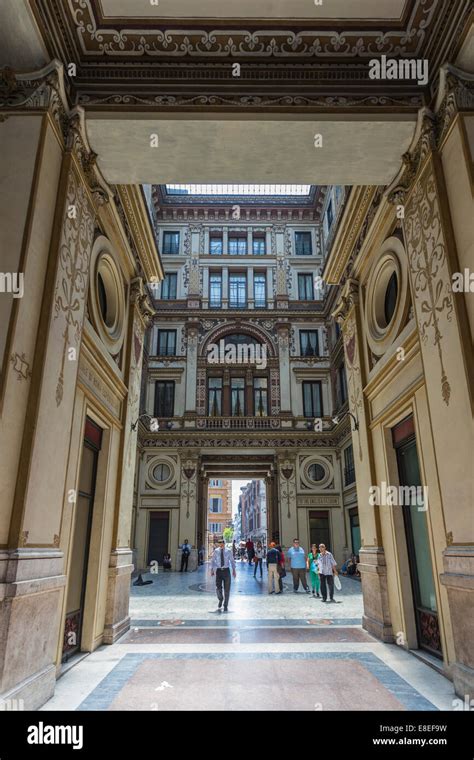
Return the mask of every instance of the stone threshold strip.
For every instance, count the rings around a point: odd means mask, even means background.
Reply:
[[[342,618],[338,619],[318,618],[302,618],[300,619],[262,619],[258,620],[248,619],[232,620],[228,619],[204,620],[197,619],[191,620],[165,620],[143,619],[132,619],[130,630],[141,628],[155,628],[159,627],[168,628],[179,628],[183,626],[190,628],[266,628],[270,627],[293,628],[305,628],[309,625],[314,626],[332,626],[361,627],[361,620],[358,618]]]

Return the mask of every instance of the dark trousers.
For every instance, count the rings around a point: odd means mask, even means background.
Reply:
[[[228,607],[231,585],[231,574],[229,568],[217,568],[216,573],[216,591],[220,607],[224,602],[224,608]]]
[[[181,560],[181,566],[180,571],[184,571],[183,570],[187,571],[188,567],[189,554],[187,553],[182,553]]]
[[[329,589],[329,594],[331,601],[334,597],[334,575],[324,575],[320,574],[321,590],[322,597],[325,602],[327,599],[327,594]]]
[[[262,578],[263,574],[263,560],[262,558],[258,558],[256,562],[255,561],[254,577],[256,576],[258,567],[260,568],[260,575]]]
[[[280,573],[279,576],[278,582],[279,586],[279,591],[282,592],[283,592],[283,579]]]
[[[306,569],[302,568],[291,568],[293,578],[293,582],[294,590],[297,591],[299,587],[299,582],[301,581],[303,587],[306,591],[308,588],[306,577]]]
[[[251,549],[247,551],[248,557],[248,563],[251,564],[254,556],[255,554],[254,550]]]

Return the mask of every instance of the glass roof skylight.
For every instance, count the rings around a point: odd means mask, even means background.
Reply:
[[[188,184],[174,184],[165,186],[168,194],[191,195],[220,195],[283,196],[308,196],[311,189],[311,185],[259,184],[227,184],[223,185],[211,184],[200,184],[196,185]]]

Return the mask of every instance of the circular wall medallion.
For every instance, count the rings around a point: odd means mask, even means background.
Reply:
[[[172,482],[175,476],[175,464],[172,459],[163,455],[154,457],[148,462],[147,469],[147,482],[154,488],[160,489],[165,486],[168,488]]]
[[[402,243],[397,237],[391,237],[385,240],[373,266],[367,282],[365,311],[364,315],[367,339],[373,355],[382,356],[393,342],[404,326],[408,315],[409,303],[408,270],[406,252]]]
[[[302,482],[310,489],[315,489],[326,488],[333,479],[334,475],[332,464],[326,459],[320,456],[311,456],[304,462],[300,472]]]
[[[91,256],[90,281],[90,295],[89,299],[91,319],[100,338],[112,355],[116,355],[122,347],[125,331],[125,318],[126,308],[124,284],[120,271],[115,259],[115,253],[109,240],[104,236],[99,236],[94,244]]]

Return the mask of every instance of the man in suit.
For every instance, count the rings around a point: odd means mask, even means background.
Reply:
[[[216,591],[218,599],[218,610],[221,611],[222,606],[225,613],[228,611],[228,606],[231,584],[231,567],[233,577],[236,578],[235,562],[232,551],[226,548],[224,540],[220,539],[217,547],[214,551],[211,560],[211,576],[216,575]]]

